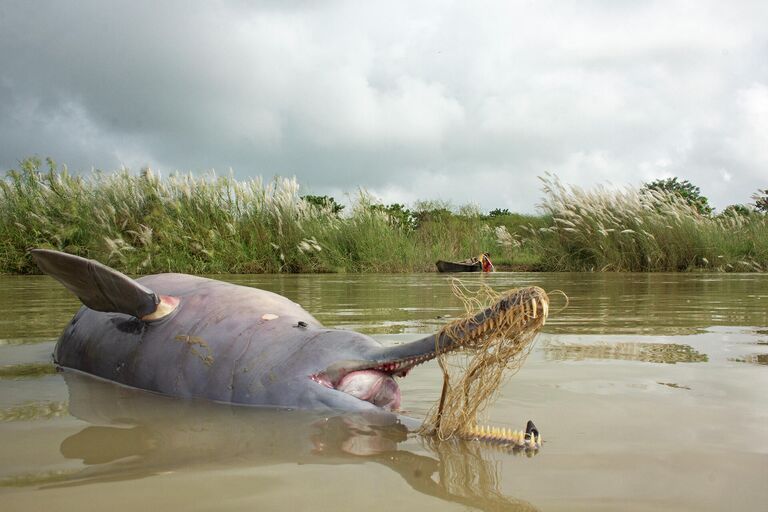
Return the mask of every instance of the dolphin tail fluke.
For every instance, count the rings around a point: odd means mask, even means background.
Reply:
[[[52,250],[42,249],[34,249],[29,252],[40,269],[60,282],[80,299],[85,306],[96,311],[124,313],[139,318],[147,317],[156,311],[161,301],[156,293],[123,274],[96,261]]]

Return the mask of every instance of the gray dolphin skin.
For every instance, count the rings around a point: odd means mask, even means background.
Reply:
[[[77,370],[129,386],[179,397],[198,397],[222,402],[319,410],[366,411],[397,411],[401,395],[394,377],[404,377],[412,368],[435,357],[438,353],[460,348],[461,343],[440,333],[400,346],[386,348],[368,336],[352,331],[326,328],[299,305],[282,296],[262,290],[184,274],[161,274],[132,279],[95,261],[51,250],[33,249],[30,254],[41,269],[64,284],[84,304],[64,330],[53,353],[56,365]],[[465,336],[472,337],[474,331],[483,331],[483,324],[505,310],[515,298],[512,294],[470,319]]]

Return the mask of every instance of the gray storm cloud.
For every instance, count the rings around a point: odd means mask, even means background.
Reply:
[[[750,193],[768,185],[768,9],[763,2],[578,2],[483,2],[474,4],[326,2],[59,2],[11,1],[0,4],[0,166],[7,170],[27,155],[51,156],[75,169],[153,166],[162,170],[234,169],[236,175],[296,175],[307,190],[318,193],[353,191],[362,186],[390,202],[433,198],[530,212],[540,194],[536,176],[551,171],[565,182],[587,187],[607,181],[619,186],[675,175],[692,180],[719,207],[748,201]]]

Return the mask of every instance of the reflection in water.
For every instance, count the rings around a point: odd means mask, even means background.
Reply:
[[[76,469],[71,469],[67,470],[58,470],[42,471],[34,473],[26,473],[8,476],[0,479],[0,487],[24,487],[37,486],[43,484],[48,484],[69,479],[78,474],[80,470]]]
[[[56,339],[64,326],[80,306],[79,300],[49,276],[0,276],[0,288],[3,292],[0,296],[0,309],[3,313],[0,317],[0,345],[12,345]]]
[[[397,448],[399,444],[414,437],[395,415],[387,414],[363,414],[329,416],[311,412],[235,406],[166,397],[120,386],[67,370],[63,374],[70,392],[69,410],[72,415],[91,424],[60,442],[60,452],[66,458],[80,461],[87,467],[80,469],[17,474],[0,480],[0,487],[35,486],[46,489],[139,479],[195,465],[220,464],[229,468],[239,464],[247,467],[289,463],[328,465],[378,463],[396,472],[415,490],[430,496],[484,510],[536,511],[529,503],[504,496],[499,489],[499,468],[487,454],[493,450],[476,442],[424,440],[422,445],[432,457]]]
[[[761,337],[756,339],[755,344],[760,345],[768,345],[768,329],[759,329],[754,331],[754,334],[760,336],[764,336],[766,337]]]
[[[681,385],[676,383],[666,382],[657,382],[658,384],[677,389],[691,390],[691,388],[687,386]]]
[[[11,365],[0,366],[0,379],[9,378],[38,377],[38,376],[54,374],[56,373],[56,366],[51,362],[46,363],[26,363]]]
[[[768,354],[752,354],[746,356],[742,358],[734,358],[729,360],[736,362],[741,362],[760,365],[768,365]]]
[[[580,344],[549,342],[542,345],[546,360],[566,360],[603,359],[622,360],[672,364],[679,363],[687,363],[708,362],[708,356],[698,352],[689,345],[679,344],[649,343],[634,343],[630,342],[614,343]]]
[[[31,401],[16,406],[0,409],[0,422],[43,420],[55,418],[66,415],[68,411],[67,403],[54,401]]]
[[[424,443],[438,456],[440,463],[435,470],[439,475],[439,483],[453,497],[452,501],[484,510],[507,510],[506,506],[510,504],[510,499],[500,492],[500,468],[488,456],[484,446],[477,443],[468,443],[456,440],[444,442],[436,438],[427,438]],[[512,510],[537,510],[532,505],[521,501],[515,501]],[[525,453],[529,456],[533,456],[534,452],[519,451],[516,453]]]

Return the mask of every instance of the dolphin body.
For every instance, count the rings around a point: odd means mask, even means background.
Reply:
[[[39,267],[75,293],[84,304],[64,330],[55,347],[54,360],[61,367],[77,370],[129,386],[179,397],[197,397],[227,403],[355,412],[398,410],[401,395],[394,377],[404,377],[413,367],[436,357],[438,353],[460,348],[461,341],[440,332],[401,346],[385,347],[368,336],[352,331],[326,328],[299,305],[282,296],[266,291],[183,274],[161,274],[132,279],[95,261],[51,250],[35,249],[30,252]],[[514,293],[470,319],[464,332],[469,337],[484,330],[487,323],[515,301]]]

